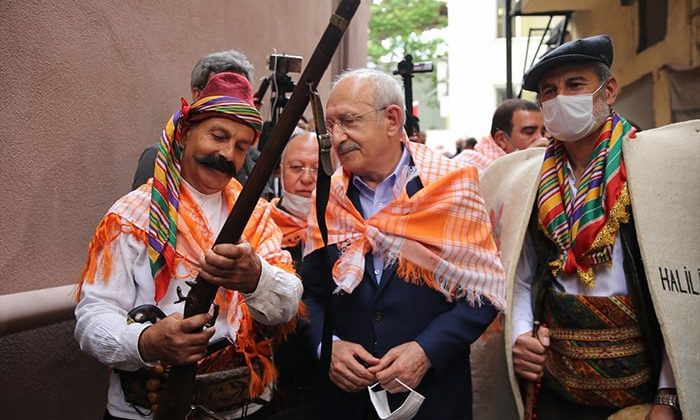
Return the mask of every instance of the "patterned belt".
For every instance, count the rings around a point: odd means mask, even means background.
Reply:
[[[543,385],[551,392],[568,401],[585,406],[619,408],[648,401],[653,395],[652,372],[633,302],[629,296],[616,296],[610,297],[560,294],[552,293],[545,299],[544,321],[550,330],[550,345],[547,349]]]
[[[557,328],[550,329],[550,337],[552,338],[551,349],[567,357],[577,359],[610,359],[635,355],[643,353],[645,350],[641,340],[636,340],[631,343],[627,343],[616,345],[594,346],[579,346],[574,341],[593,342],[618,341],[641,337],[641,330],[637,327],[625,327],[618,328],[591,330],[580,330]]]
[[[592,379],[583,378],[574,374],[562,370],[549,359],[545,363],[546,369],[563,384],[571,388],[591,390],[612,390],[630,388],[642,385],[649,381],[651,377],[651,372],[648,367],[632,375],[623,377],[611,378],[600,377]]]
[[[641,337],[641,329],[637,326],[632,327],[627,327],[603,329],[576,329],[550,328],[550,338],[557,340],[595,341],[617,341],[632,338]]]

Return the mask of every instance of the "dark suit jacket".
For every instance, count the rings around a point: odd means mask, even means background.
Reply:
[[[412,285],[397,276],[395,267],[385,267],[380,284],[375,281],[372,255],[368,254],[365,259],[366,266],[363,280],[351,294],[343,293],[332,297],[334,316],[333,333],[344,340],[360,344],[375,357],[381,357],[395,346],[414,340],[424,349],[432,365],[416,390],[426,397],[416,419],[442,420],[455,419],[471,420],[471,383],[469,359],[469,345],[478,338],[498,312],[486,299],[480,307],[472,307],[464,301],[449,303],[443,295],[425,286]],[[329,252],[333,263],[339,258],[336,245],[316,251],[305,258],[299,269],[305,288],[303,301],[309,308],[309,322],[301,328],[310,351],[314,352],[321,341],[324,312],[322,303],[332,279],[319,277],[325,262],[322,252]],[[348,394],[331,384],[321,395],[321,418],[355,420],[376,417],[366,390]],[[407,394],[403,393],[389,396],[392,411],[402,403]],[[359,192],[350,184],[348,195],[356,207],[360,209]],[[417,178],[407,185],[407,194],[412,195],[423,187]]]

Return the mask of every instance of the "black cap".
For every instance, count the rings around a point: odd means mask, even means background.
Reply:
[[[613,48],[611,40],[608,35],[597,35],[590,37],[568,42],[548,52],[532,67],[525,73],[522,87],[527,90],[534,91],[538,91],[538,84],[541,78],[549,71],[555,68],[566,64],[592,62],[601,62],[611,67],[613,59]]]

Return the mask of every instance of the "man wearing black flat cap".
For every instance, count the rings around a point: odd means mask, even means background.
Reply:
[[[697,358],[687,356],[698,329],[678,326],[684,316],[692,317],[699,301],[690,297],[692,281],[685,294],[672,286],[673,263],[696,267],[699,253],[694,241],[684,230],[697,234],[697,217],[692,217],[688,209],[697,208],[697,191],[698,173],[692,170],[698,150],[692,144],[700,125],[696,120],[638,133],[633,126],[611,108],[618,94],[617,80],[611,75],[614,48],[607,34],[568,42],[544,55],[524,76],[523,87],[536,92],[546,127],[554,138],[544,151],[528,150],[508,155],[489,168],[482,179],[482,192],[494,219],[494,229],[508,274],[508,310],[506,316],[506,353],[512,356],[511,379],[516,396],[526,390],[516,404],[527,419],[603,419],[623,409],[618,415],[637,413],[625,418],[676,419],[698,415],[699,406],[688,393],[695,393],[699,371]],[[676,172],[675,166],[694,173],[690,175]]]

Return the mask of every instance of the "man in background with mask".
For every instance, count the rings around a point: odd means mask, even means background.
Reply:
[[[465,162],[476,166],[480,174],[496,159],[510,153],[532,147],[543,147],[547,145],[546,131],[541,113],[537,104],[523,99],[507,99],[498,106],[493,115],[490,135],[483,138],[472,150],[468,149],[462,151],[454,158],[461,162]]]
[[[651,419],[680,419],[679,392],[686,374],[697,378],[697,361],[671,367],[670,360],[679,361],[678,342],[668,324],[676,324],[678,319],[656,317],[669,312],[659,291],[661,269],[649,260],[657,255],[646,253],[663,234],[643,236],[648,230],[647,215],[664,191],[656,187],[651,201],[640,200],[651,179],[645,179],[648,168],[637,162],[651,154],[638,152],[640,147],[660,147],[661,153],[673,144],[676,134],[662,138],[673,126],[638,134],[626,120],[611,108],[618,94],[617,80],[610,73],[614,51],[609,36],[600,35],[564,44],[544,55],[525,75],[523,88],[537,92],[547,130],[554,137],[543,153],[532,149],[501,158],[484,173],[482,189],[488,207],[498,212],[494,227],[509,281],[509,308],[506,318],[506,352],[512,353],[512,371],[522,383],[530,383],[519,407],[541,419],[604,419],[621,409],[640,410]],[[665,211],[682,221],[685,210],[669,208]],[[673,164],[686,165],[691,153],[684,151],[689,157],[677,157]],[[685,247],[679,246],[673,253],[682,254]]]
[[[272,218],[281,229],[283,234],[282,246],[291,253],[296,265],[301,261],[301,253],[307,226],[307,218],[310,207],[312,193],[315,189],[318,171],[318,143],[314,133],[298,130],[293,135],[282,153],[280,165],[280,178],[283,197],[272,199]]]
[[[310,208],[312,194],[315,189],[318,172],[318,142],[314,133],[297,129],[287,144],[281,156],[280,171],[282,198],[273,198],[270,204],[272,218],[282,231],[282,247],[290,253],[296,266],[300,263],[307,230],[307,219]],[[301,418],[311,420],[315,418],[313,403],[314,397],[314,386],[317,378],[316,363],[312,355],[306,349],[300,336],[295,333],[288,335],[287,340],[275,349],[275,363],[280,373],[275,401],[277,411],[285,413],[278,418]]]

